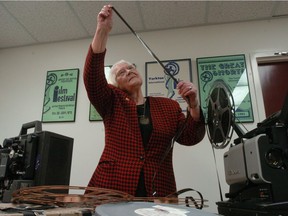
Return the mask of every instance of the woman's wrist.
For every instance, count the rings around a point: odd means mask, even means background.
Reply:
[[[188,105],[189,109],[195,109],[199,106],[197,98],[194,102],[194,103],[191,104],[190,102]]]
[[[196,106],[192,108],[189,106],[187,107],[187,111],[189,112],[191,116],[195,121],[199,121],[200,119],[200,108],[198,104],[196,105],[194,105]]]

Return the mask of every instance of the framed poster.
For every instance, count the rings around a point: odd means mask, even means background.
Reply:
[[[44,98],[42,114],[42,122],[75,122],[76,108],[77,96],[79,73],[79,69],[67,69],[65,70],[55,70],[47,72]]]
[[[155,61],[156,62],[146,62],[145,66],[146,88],[145,92],[146,96],[150,96],[167,97],[176,100],[180,105],[183,111],[186,112],[187,104],[183,98],[179,95],[176,89],[177,83],[168,75],[164,71],[164,70],[159,63]],[[181,59],[177,60],[173,60],[161,61],[167,70],[171,75],[175,77],[176,80],[183,80],[192,82],[192,70],[191,59]]]
[[[215,81],[220,80],[224,81],[224,82],[230,90],[232,94],[234,100],[235,110],[235,114],[236,122],[253,122],[254,120],[252,107],[247,73],[246,63],[244,53],[239,55],[221,56],[214,57],[196,58],[197,65],[199,85],[200,100],[201,106],[203,110],[205,118],[207,119],[207,106],[209,95],[208,95],[212,86]]]
[[[97,111],[91,103],[90,102],[89,113],[89,121],[101,121],[103,120],[99,113]],[[110,68],[111,70],[112,65],[107,65],[109,66],[105,66],[104,69],[106,79],[108,79],[109,74],[110,72]]]
[[[101,121],[103,120],[99,113],[97,111],[91,103],[90,102],[89,115],[89,121]]]

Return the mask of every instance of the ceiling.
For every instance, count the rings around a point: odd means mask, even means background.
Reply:
[[[103,5],[108,3],[105,1],[0,1],[0,24],[1,28],[0,37],[0,49],[64,41],[89,38],[93,37],[96,25],[96,17]],[[267,1],[114,1],[110,2],[137,33],[150,31],[208,25],[258,20],[276,19],[288,17],[288,1],[272,1]],[[115,13],[114,16],[114,25],[111,33],[112,35],[129,33],[130,31]]]

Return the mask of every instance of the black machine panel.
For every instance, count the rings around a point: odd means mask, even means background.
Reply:
[[[39,133],[38,152],[36,159],[35,174],[35,185],[56,185],[54,184],[63,185],[69,185],[70,177],[70,172],[72,156],[72,149],[73,139],[68,137],[50,132],[44,132]]]
[[[73,144],[73,138],[47,131],[42,131],[41,122],[37,121],[23,124],[19,136],[5,139],[0,149],[0,200],[3,202],[11,202],[12,193],[16,190],[25,187],[47,185],[69,185],[72,158]],[[27,132],[29,128],[34,128],[34,132],[29,134]],[[65,191],[61,191],[62,194]]]

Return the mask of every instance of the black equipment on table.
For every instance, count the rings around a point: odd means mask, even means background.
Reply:
[[[69,185],[73,146],[74,139],[66,136],[47,131],[42,131],[42,126],[40,121],[34,121],[22,125],[22,126],[19,136],[4,139],[3,144],[0,148],[0,200],[3,202],[10,202],[14,191],[21,188],[26,187],[45,185]],[[27,131],[34,128],[34,132],[28,134]]]
[[[211,143],[214,148],[224,148],[230,143],[233,132],[231,128],[235,130],[238,136],[230,146],[228,151],[224,153],[224,159],[225,177],[226,181],[229,186],[229,192],[224,195],[228,200],[224,201],[222,200],[216,203],[218,207],[218,213],[225,216],[288,216],[288,93],[282,108],[282,109],[267,118],[263,121],[257,124],[257,128],[245,133],[241,129],[235,122],[235,108],[232,94],[229,89],[223,81],[216,81],[212,87],[208,99],[207,133]]]

